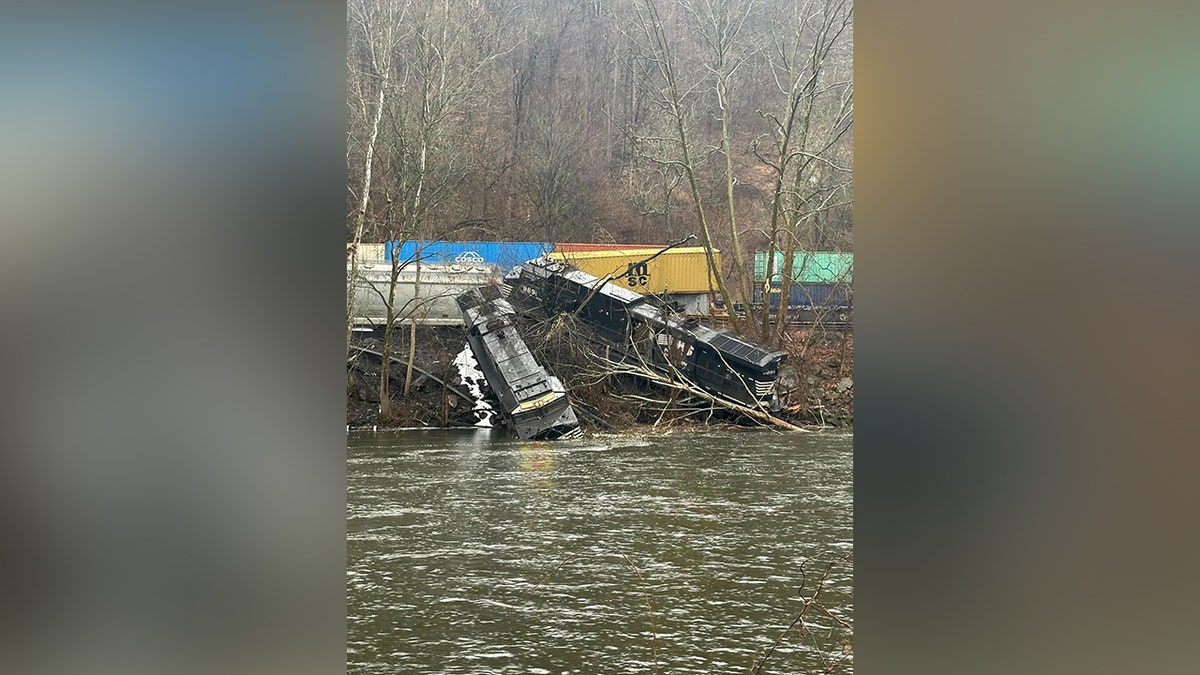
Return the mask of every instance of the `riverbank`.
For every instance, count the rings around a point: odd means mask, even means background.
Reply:
[[[379,413],[379,364],[361,361],[347,376],[347,426],[355,430],[413,427],[471,427],[481,418],[453,360],[466,347],[462,327],[417,327],[415,363],[425,372],[414,371],[409,378],[404,367],[393,364],[390,380],[392,415],[385,419]],[[682,405],[657,388],[631,376],[598,375],[536,332],[527,340],[548,369],[563,380],[578,411],[582,411],[585,431],[665,430],[744,425],[724,410]],[[784,407],[775,415],[789,423],[809,427],[852,427],[853,421],[853,334],[849,331],[799,327],[787,333],[783,348],[789,355],[776,384]],[[409,330],[405,328],[393,336],[392,354],[407,361]],[[381,335],[363,336],[358,344],[381,350]]]

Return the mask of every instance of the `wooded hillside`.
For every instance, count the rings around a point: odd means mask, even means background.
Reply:
[[[347,242],[426,238],[665,243],[689,235],[722,251],[721,296],[744,303],[751,295],[753,252],[806,250],[852,250],[852,2],[846,0],[348,0]]]

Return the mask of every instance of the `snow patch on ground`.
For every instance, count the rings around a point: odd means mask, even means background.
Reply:
[[[465,345],[462,351],[455,356],[453,363],[457,368],[461,379],[467,389],[475,398],[474,410],[479,414],[480,418],[474,426],[489,428],[493,427],[492,418],[495,412],[492,408],[484,399],[482,392],[482,383],[486,382],[484,374],[479,370],[478,365],[469,345]]]

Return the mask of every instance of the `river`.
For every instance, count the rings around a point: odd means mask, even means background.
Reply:
[[[351,433],[348,440],[347,657],[348,673],[584,673],[747,673],[753,661],[777,643],[762,673],[820,672],[836,661],[835,672],[852,673],[852,436],[844,433],[784,434],[764,430],[679,432],[663,435],[595,437],[556,442],[523,442],[483,429]],[[823,589],[796,625],[788,629],[819,585]]]

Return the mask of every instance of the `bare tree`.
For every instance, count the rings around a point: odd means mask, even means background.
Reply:
[[[348,359],[355,314],[355,284],[358,277],[358,260],[357,249],[362,240],[366,228],[371,200],[373,170],[381,122],[391,83],[397,28],[405,19],[409,5],[391,0],[349,0],[347,5],[348,47],[347,67],[350,96],[347,160],[358,142],[362,143],[362,177],[355,196],[355,187],[350,185],[351,197],[356,197],[349,254],[350,267],[347,280],[347,319],[346,346]],[[365,133],[365,139],[358,138]]]
[[[379,214],[376,233],[386,241],[397,243],[407,240],[422,242],[435,233],[431,213],[455,192],[467,173],[461,145],[455,139],[463,132],[472,100],[481,96],[477,85],[497,55],[479,53],[482,1],[407,0],[400,16],[403,21],[391,27],[393,50],[383,122],[386,133],[386,157],[379,180],[387,202]],[[408,362],[404,382],[405,396],[411,388],[419,309],[423,306],[421,284],[422,259],[420,245],[414,261],[404,261],[397,246],[391,256],[391,282],[387,291],[383,351],[390,354],[397,321],[408,321]],[[413,297],[397,308],[396,289],[401,270],[411,263],[414,272]],[[381,416],[391,416],[389,359],[383,361],[380,377]]]
[[[658,158],[654,160],[677,166],[686,178],[699,232],[703,242],[710,271],[717,288],[718,297],[729,310],[730,320],[736,330],[744,333],[742,317],[733,308],[732,295],[725,281],[725,276],[715,257],[713,231],[706,213],[699,169],[701,158],[697,157],[691,134],[692,117],[688,100],[696,92],[697,84],[682,83],[673,44],[663,19],[654,0],[638,0],[635,5],[642,42],[642,58],[655,66],[651,74],[655,81],[646,88],[654,92],[657,104],[671,122],[673,135],[667,140],[679,153],[672,157]]]
[[[755,5],[751,2],[732,0],[688,0],[680,4],[689,15],[704,45],[706,55],[704,67],[712,76],[712,90],[715,95],[720,128],[717,144],[724,161],[724,188],[728,218],[728,232],[733,255],[729,262],[735,299],[743,303],[751,297],[751,275],[747,270],[747,257],[737,219],[737,205],[735,201],[735,188],[737,181],[734,170],[731,123],[731,82],[734,75],[746,62],[754,51],[752,41],[740,39]]]
[[[592,189],[585,166],[589,153],[585,142],[584,123],[577,119],[570,119],[556,106],[551,106],[535,118],[526,142],[527,150],[519,185],[525,198],[530,204],[536,217],[538,229],[537,235],[542,241],[575,240],[587,235],[594,217],[594,206]]]
[[[763,286],[764,304],[768,309],[772,277],[781,271],[780,301],[773,333],[777,343],[781,342],[786,326],[787,305],[795,273],[794,262],[804,225],[812,223],[837,206],[848,204],[852,178],[849,162],[838,157],[849,152],[842,142],[849,137],[853,115],[853,88],[848,65],[853,11],[852,0],[810,0],[795,15],[784,15],[777,20],[779,27],[789,26],[788,37],[775,44],[771,64],[780,102],[775,110],[761,112],[771,125],[771,139],[765,155],[755,143],[755,153],[771,170],[774,177]],[[761,316],[761,333],[770,335],[768,311]],[[782,270],[775,268],[776,251],[782,251]]]

